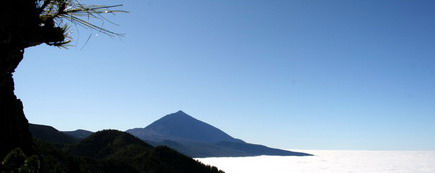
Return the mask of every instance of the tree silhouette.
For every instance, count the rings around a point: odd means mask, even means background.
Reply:
[[[24,115],[22,102],[15,96],[13,74],[15,70],[23,58],[24,52],[26,48],[43,44],[54,46],[62,47],[69,43],[71,38],[68,36],[69,25],[73,24],[97,31],[110,36],[119,36],[119,34],[98,26],[90,22],[91,19],[107,20],[101,15],[105,13],[110,13],[125,12],[121,10],[113,10],[120,5],[113,6],[95,5],[85,5],[75,0],[7,0],[2,3],[0,14],[0,158],[3,158],[8,152],[17,147],[22,148],[25,153],[31,153],[31,135],[28,129],[28,122]]]

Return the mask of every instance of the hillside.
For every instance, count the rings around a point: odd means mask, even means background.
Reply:
[[[220,171],[215,167],[206,166],[174,150],[167,147],[154,147],[127,133],[114,130],[104,130],[91,135],[91,136],[70,147],[67,152],[73,155],[89,158],[108,161],[127,166],[133,170],[140,172],[166,173],[170,172],[179,173],[189,173],[193,172],[198,173],[221,173],[224,171]]]
[[[229,157],[246,156],[269,155],[292,156],[309,156],[310,154],[289,151],[271,148],[261,145],[247,143],[239,139],[234,138],[221,130],[211,125],[196,119],[187,114],[182,111],[177,112],[165,116],[149,125],[144,128],[138,128],[127,130],[127,132],[153,145],[157,146],[161,145],[168,146],[176,150],[192,157]]]
[[[62,144],[60,145],[74,143],[78,141],[79,141],[79,139],[72,137],[63,133],[59,131],[53,127],[45,125],[31,124],[29,124],[29,129],[33,137],[41,140],[49,142],[55,144]]]
[[[94,133],[80,141],[76,138],[67,135],[50,126],[31,124],[30,128],[35,139],[34,146],[36,153],[39,157],[42,164],[41,169],[42,172],[52,172],[56,170],[64,170],[60,172],[69,172],[73,173],[80,172],[124,173],[165,173],[169,172],[178,173],[188,173],[192,172],[205,173],[224,173],[215,167],[207,166],[193,159],[167,147],[154,147],[134,136],[127,133],[114,130],[106,130]]]
[[[72,131],[60,131],[63,133],[69,136],[79,139],[83,139],[88,137],[93,134],[93,132],[85,130],[79,129],[78,130]]]
[[[126,132],[133,134],[138,137],[146,139],[149,138],[154,140],[161,139],[163,140],[168,139],[179,141],[183,141],[184,140],[197,142],[212,143],[223,141],[237,142],[241,142],[243,141],[234,138],[219,129],[212,126],[204,122],[198,120],[188,115],[182,111],[178,111],[178,112],[168,115],[156,121],[144,128],[138,128],[129,130]]]

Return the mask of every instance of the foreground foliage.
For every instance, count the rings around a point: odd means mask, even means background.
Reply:
[[[35,155],[28,157],[19,149],[14,150],[8,154],[0,166],[1,173],[11,172],[34,173],[92,173],[96,172],[103,173],[224,173],[215,167],[205,165],[170,148],[164,146],[154,147],[129,134],[114,130],[106,130],[97,133],[75,144],[70,145],[65,148],[59,148],[47,142],[35,139],[34,146]]]

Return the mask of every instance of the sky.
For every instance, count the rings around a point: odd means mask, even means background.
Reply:
[[[215,126],[235,137],[249,142],[282,148],[307,149],[404,150],[435,150],[435,52],[435,1],[427,0],[412,1],[396,0],[339,1],[235,0],[152,0],[134,1],[113,0],[109,1],[81,1],[90,4],[123,4],[122,10],[129,10],[128,14],[107,15],[108,19],[117,25],[96,21],[98,25],[119,33],[124,33],[125,37],[113,38],[72,25],[71,30],[74,41],[68,49],[63,49],[42,45],[26,49],[25,57],[15,73],[16,94],[23,101],[27,118],[32,123],[51,125],[60,130],[85,129],[95,131],[106,129],[125,130],[138,127],[144,127],[165,115],[181,110],[198,119]]]

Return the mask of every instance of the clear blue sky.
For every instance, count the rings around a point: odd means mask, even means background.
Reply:
[[[130,13],[108,17],[121,26],[114,26],[107,23],[104,26],[114,31],[127,34],[122,38],[110,38],[94,32],[89,42],[85,45],[90,32],[72,27],[76,41],[68,50],[45,46],[39,46],[26,50],[25,58],[15,74],[17,95],[24,103],[26,115],[30,122],[51,125],[61,130],[87,129],[94,131],[109,128],[123,130],[145,126],[163,116],[181,110],[246,141],[282,148],[324,149],[435,150],[435,1],[427,0],[412,1],[394,0],[329,1],[245,0],[169,0],[113,1],[108,4],[122,4]]]

